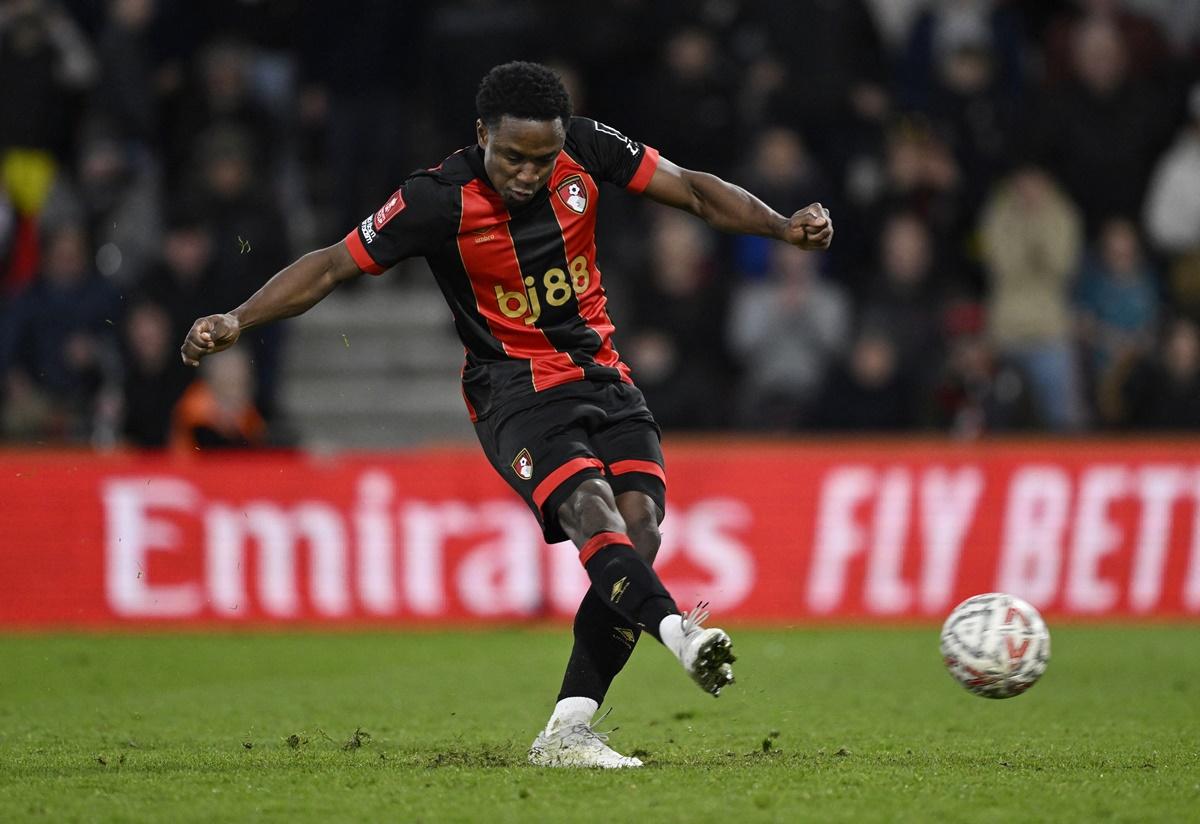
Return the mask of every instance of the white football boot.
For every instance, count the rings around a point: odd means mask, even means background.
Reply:
[[[608,734],[597,732],[588,721],[579,723],[559,725],[539,733],[528,753],[528,762],[534,766],[553,767],[605,768],[610,769],[643,767],[641,759],[622,755],[607,745]]]
[[[673,650],[690,676],[701,688],[715,697],[720,695],[722,689],[735,681],[731,666],[736,659],[732,651],[732,643],[728,634],[720,628],[704,628],[701,623],[708,618],[707,602],[697,604],[695,609],[681,614],[681,624],[682,636]]]

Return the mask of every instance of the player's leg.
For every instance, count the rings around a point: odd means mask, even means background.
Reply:
[[[661,542],[660,526],[666,509],[666,475],[659,428],[648,408],[640,391],[628,384],[614,383],[605,388],[605,399],[599,404],[607,411],[604,425],[595,429],[589,439],[598,456],[604,461],[606,473],[628,536],[639,554],[652,566]],[[733,680],[730,664],[733,659],[729,638],[722,630],[703,630],[700,616],[694,612],[690,617],[674,616],[660,625],[657,636],[681,661],[700,686],[715,695]]]
[[[564,676],[554,716],[565,716],[588,712],[589,719],[604,698],[613,680],[626,664],[641,635],[641,627],[609,608],[594,588],[589,588],[577,611],[573,624],[574,643]],[[640,492],[630,492],[614,497],[634,550],[651,566],[661,543],[661,535],[658,528],[661,515],[658,507],[650,497]]]
[[[635,549],[609,483],[604,478],[593,478],[581,482],[557,513],[559,525],[579,550],[579,558],[588,574],[593,589],[608,607],[636,627],[647,630],[657,637],[659,624],[669,615],[678,615],[679,609],[646,559]]]
[[[580,559],[592,583],[592,588],[608,607],[635,626],[649,632],[675,655],[697,684],[715,696],[734,679],[730,664],[734,661],[729,637],[723,630],[701,626],[708,613],[698,610],[690,615],[682,615],[650,564],[636,552],[626,532],[627,528],[607,482],[595,479],[582,482],[558,513],[559,523],[580,549]]]
[[[593,587],[589,588],[577,611],[573,625],[574,643],[559,694],[555,714],[582,712],[590,706],[593,713],[603,700],[612,681],[628,661],[641,635],[641,628],[608,607]],[[662,541],[658,526],[661,519],[658,507],[649,496],[637,491],[615,496],[617,507],[634,550],[651,566]],[[577,697],[587,698],[586,702],[572,701]]]
[[[550,725],[576,720],[585,715],[589,720],[602,702],[612,681],[626,664],[641,634],[640,627],[609,607],[595,589],[590,587],[584,596],[575,616],[573,628],[574,642]],[[639,493],[628,493],[616,498],[617,509],[623,523],[625,533],[633,543],[634,549],[647,563],[652,564],[661,541],[658,529],[657,507],[651,499]]]
[[[629,658],[640,629],[647,629],[671,651],[700,686],[715,696],[734,679],[730,665],[734,660],[728,635],[719,629],[701,627],[702,615],[681,615],[650,564],[660,544],[658,528],[663,508],[645,493],[633,491],[622,494],[619,506],[606,479],[588,478],[580,481],[556,513],[558,525],[580,549],[580,559],[592,582],[575,620],[575,642],[556,708],[545,730],[535,740],[528,755],[531,763],[549,766],[640,766],[642,762],[616,754],[593,730],[590,722],[611,681]]]
[[[585,432],[603,417],[602,411],[592,403],[597,394],[594,387],[581,384],[549,391],[543,404],[508,415],[498,411],[475,425],[485,453],[497,471],[526,502],[541,524],[547,544],[568,540],[555,514],[582,483],[603,480],[603,463],[593,454]],[[578,635],[564,687],[551,719],[529,749],[529,761],[537,766],[640,767],[640,760],[623,756],[607,746],[605,736],[592,729],[591,722],[612,678],[606,671],[616,672],[621,666],[607,663],[611,653],[627,657],[630,648],[614,638],[593,644],[590,629],[606,630],[626,622],[595,595],[584,599],[575,627],[586,635],[582,643]],[[611,530],[624,530],[623,522],[606,524]]]
[[[637,624],[613,610],[593,584],[585,595],[576,614],[573,628],[574,642],[557,701],[549,721],[530,747],[529,761],[537,766],[558,766],[639,767],[640,760],[621,755],[607,746],[606,737],[592,729],[592,720],[613,678],[624,665],[632,651],[638,632]],[[583,543],[577,522],[592,535],[625,538],[626,527],[604,478],[590,476],[574,479],[570,496],[559,508],[556,517],[546,517],[547,523],[555,523],[579,546]],[[609,501],[597,507],[588,503],[597,495]],[[570,528],[563,521],[563,512],[569,512]],[[616,597],[618,601],[624,596],[619,592]]]

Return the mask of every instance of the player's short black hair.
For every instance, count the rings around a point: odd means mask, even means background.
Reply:
[[[493,67],[482,79],[476,98],[476,107],[479,118],[490,128],[495,127],[503,116],[542,121],[560,119],[565,129],[573,113],[569,95],[559,76],[546,66],[531,62],[514,61]]]

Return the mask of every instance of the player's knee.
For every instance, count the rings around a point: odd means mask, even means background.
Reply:
[[[610,487],[607,482],[599,478],[592,478],[582,482],[559,509],[559,520],[568,535],[577,540],[585,539],[599,532],[607,531],[626,533],[626,524],[618,509]]]
[[[662,541],[659,525],[661,514],[659,507],[650,496],[639,492],[627,492],[618,497],[617,502],[618,508],[627,526],[627,533],[639,555],[652,565]]]
[[[656,519],[651,519],[628,524],[628,536],[633,543],[636,551],[649,564],[653,564],[662,541],[661,533]]]

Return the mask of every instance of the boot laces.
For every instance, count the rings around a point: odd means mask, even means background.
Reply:
[[[710,614],[708,601],[701,601],[691,610],[681,614],[682,623],[681,627],[685,635],[697,630],[702,629],[702,625],[708,618]]]
[[[618,731],[620,727],[616,727],[604,732],[600,732],[593,727],[593,724],[598,725],[602,723],[612,711],[611,707],[598,718],[591,722],[581,722],[574,725],[570,728],[571,732],[583,739],[590,742],[595,742],[602,746],[607,746],[607,740],[612,733]]]

